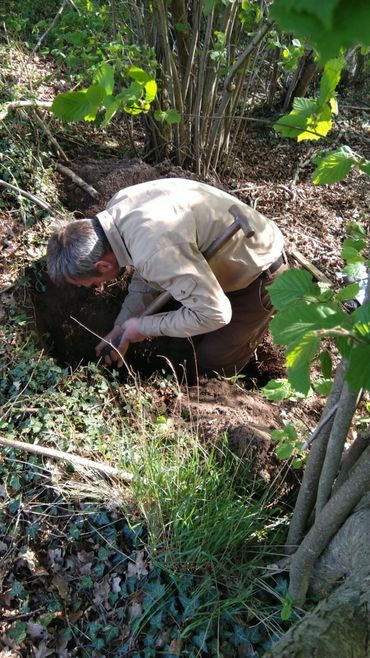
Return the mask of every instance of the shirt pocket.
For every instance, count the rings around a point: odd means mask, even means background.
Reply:
[[[188,300],[191,296],[197,286],[197,281],[191,277],[186,277],[174,282],[169,289],[169,291],[174,299],[180,302]]]

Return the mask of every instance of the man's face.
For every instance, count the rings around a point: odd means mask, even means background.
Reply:
[[[89,277],[79,278],[80,279],[67,278],[66,282],[73,285],[87,287],[98,286],[109,281],[115,280],[118,276],[120,268],[116,259],[112,253],[110,253],[101,260],[96,263],[95,265],[97,273]]]

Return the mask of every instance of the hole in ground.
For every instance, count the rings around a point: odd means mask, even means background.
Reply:
[[[43,270],[37,277],[33,272],[32,294],[37,330],[43,347],[62,367],[69,366],[73,368],[80,364],[96,361],[95,347],[99,340],[98,336],[104,336],[109,332],[119,311],[127,289],[128,277],[106,287],[102,290],[71,286],[56,287]],[[189,385],[195,383],[197,375],[192,344],[190,340],[164,337],[160,337],[142,343],[132,344],[127,352],[126,360],[133,370],[138,373],[143,380],[157,373],[172,373],[174,368],[181,382],[184,378]],[[246,376],[239,382],[247,388],[258,388],[265,385],[270,379],[282,377],[286,374],[283,351],[272,344],[271,336],[267,333],[261,345],[257,348],[256,355],[241,373]],[[127,378],[127,369],[121,368],[122,378]]]

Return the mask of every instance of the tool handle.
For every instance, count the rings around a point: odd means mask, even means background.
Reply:
[[[118,335],[111,341],[104,346],[101,351],[99,357],[105,358],[105,356],[109,356],[112,350],[115,348],[117,349],[120,343],[122,336]],[[121,355],[124,356],[129,346],[129,342],[126,342],[126,347],[124,352],[121,351]]]

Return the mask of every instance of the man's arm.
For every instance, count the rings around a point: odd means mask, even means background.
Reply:
[[[124,301],[120,312],[115,321],[115,325],[119,325],[122,326],[125,321],[132,317],[139,317],[160,292],[152,287],[135,272],[134,272],[128,287],[128,291]]]

